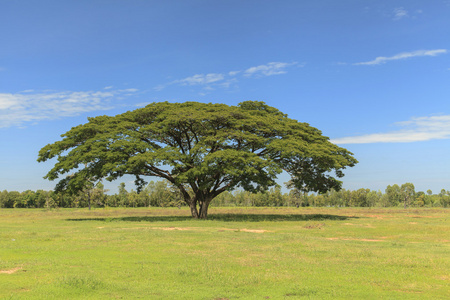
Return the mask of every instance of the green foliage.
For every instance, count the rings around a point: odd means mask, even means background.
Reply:
[[[57,157],[56,164],[45,177],[51,181],[72,171],[76,173],[59,180],[56,191],[68,191],[75,194],[86,187],[86,182],[94,182],[102,179],[113,180],[127,174],[135,175],[138,192],[146,185],[143,176],[155,176],[166,180],[180,191],[184,200],[190,206],[193,217],[206,218],[208,206],[212,199],[224,192],[239,188],[252,192],[265,191],[276,185],[275,178],[284,170],[292,176],[292,185],[303,191],[325,192],[331,189],[340,190],[342,182],[337,179],[344,176],[342,169],[354,166],[357,162],[350,152],[333,144],[316,128],[289,118],[278,110],[259,101],[245,101],[236,106],[192,102],[178,103],[153,103],[142,108],[112,117],[104,116],[90,118],[88,123],[75,127],[61,136],[62,140],[46,146],[40,150],[38,160],[42,162]]]
[[[75,195],[50,192],[39,190],[35,192],[28,190],[21,193],[14,191],[6,191],[0,192],[0,208],[53,208],[88,207],[88,192],[90,196],[92,206],[97,208],[104,207],[181,207],[186,205],[182,195],[178,189],[164,180],[159,181],[151,181],[139,194],[134,190],[127,191],[124,183],[119,183],[118,194],[108,195],[100,182],[92,190],[84,190]],[[231,207],[235,206],[254,207],[274,207],[278,206],[291,207],[378,207],[389,207],[404,206],[404,202],[389,201],[391,190],[388,185],[385,195],[380,191],[375,191],[367,189],[350,190],[342,189],[338,191],[333,190],[320,194],[303,192],[297,189],[290,189],[288,193],[283,193],[280,187],[271,188],[267,191],[257,193],[253,193],[240,189],[230,192],[226,191],[217,196],[211,206],[220,207]],[[439,194],[426,194],[422,191],[410,194],[411,198],[407,199],[408,207],[450,207],[450,191],[442,190]],[[404,188],[408,183],[402,185]]]
[[[385,191],[387,196],[388,202],[386,206],[397,206],[402,200],[402,196],[400,186],[399,187],[396,183],[392,186],[388,185],[388,186]]]

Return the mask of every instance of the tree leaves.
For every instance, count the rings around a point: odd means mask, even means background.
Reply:
[[[259,101],[245,101],[236,106],[230,106],[223,104],[207,104],[194,102],[174,103],[152,103],[143,108],[121,114],[114,117],[102,116],[88,119],[88,123],[77,126],[62,135],[62,140],[43,147],[39,153],[38,161],[45,161],[56,157],[57,161],[45,178],[53,180],[71,171],[76,171],[73,175],[62,179],[55,189],[80,189],[80,183],[88,178],[114,180],[126,174],[135,175],[137,184],[143,186],[142,176],[154,176],[166,179],[179,188],[189,205],[196,205],[197,201],[213,198],[224,191],[239,187],[252,191],[266,190],[271,186],[276,185],[275,179],[283,170],[292,175],[292,184],[301,190],[324,192],[332,188],[339,189],[342,183],[334,178],[331,172],[338,178],[343,176],[342,170],[357,163],[350,152],[329,142],[318,129],[289,118],[278,110]],[[193,197],[185,190],[188,185],[194,193]]]

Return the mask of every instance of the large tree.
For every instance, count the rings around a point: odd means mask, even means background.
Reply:
[[[74,192],[84,188],[86,180],[94,181],[104,178],[110,181],[127,174],[135,175],[138,189],[145,184],[144,176],[155,176],[166,180],[179,189],[194,218],[206,218],[209,205],[212,199],[221,193],[239,187],[252,192],[265,190],[276,184],[276,176],[284,170],[292,176],[291,182],[298,190],[322,192],[332,189],[340,190],[342,183],[337,178],[343,177],[343,168],[354,166],[357,162],[350,152],[333,144],[316,128],[289,118],[277,109],[257,101],[245,101],[236,106],[192,102],[178,103],[152,103],[145,107],[114,116],[100,116],[88,119],[88,123],[77,126],[62,135],[63,139],[40,149],[38,161],[42,162],[57,157],[57,162],[45,177],[51,181],[70,171],[74,173],[61,179],[56,186],[56,191],[68,190]]]

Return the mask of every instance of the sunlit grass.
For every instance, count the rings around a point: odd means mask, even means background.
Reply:
[[[46,210],[0,209],[0,299],[271,299],[379,299],[447,299],[450,289],[450,221],[448,210],[443,209],[404,209],[260,208],[213,208],[210,212],[210,220],[192,220],[187,209],[127,209],[72,209]]]

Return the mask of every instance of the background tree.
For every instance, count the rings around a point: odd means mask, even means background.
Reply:
[[[326,193],[327,197],[327,201],[329,206],[337,206],[335,207],[341,206],[341,195],[339,191],[336,191],[333,189]]]
[[[87,178],[84,185],[82,189],[78,191],[78,200],[79,202],[83,202],[83,201],[87,203],[89,210],[91,210],[92,195],[95,188],[95,186],[93,182]],[[84,204],[81,205],[84,206]]]
[[[388,201],[388,205],[386,206],[397,206],[403,200],[402,197],[400,186],[397,184],[393,184],[395,185],[388,185],[385,191]]]
[[[10,207],[9,203],[9,194],[7,190],[2,190],[4,191],[0,192],[0,208],[6,208]]]
[[[81,190],[87,178],[94,181],[102,179],[113,180],[127,174],[135,175],[138,192],[146,184],[141,176],[155,176],[166,180],[179,189],[194,218],[206,218],[210,201],[220,194],[238,187],[251,192],[263,191],[276,184],[276,176],[284,170],[291,175],[294,186],[303,191],[325,192],[332,188],[339,190],[342,184],[337,178],[344,177],[343,168],[354,166],[357,162],[350,152],[333,144],[316,128],[289,118],[278,110],[262,102],[247,101],[235,106],[192,102],[180,103],[152,103],[143,108],[112,117],[102,116],[88,119],[88,123],[75,127],[62,135],[62,140],[44,147],[39,152],[38,161],[42,162],[55,157],[58,161],[45,177],[50,180],[57,179],[60,175],[75,170],[74,176],[63,178],[56,186],[56,190]]]
[[[118,191],[118,205],[121,206],[126,206],[128,202],[127,198],[128,194],[128,192],[125,187],[125,183],[123,182],[119,184]],[[116,205],[117,207],[117,202]]]
[[[447,207],[450,202],[450,192],[445,190],[446,189],[441,189],[441,190],[438,196],[438,200],[433,203],[433,206],[436,207]]]
[[[165,180],[153,182],[152,180],[147,186],[143,192],[148,195],[149,206],[164,207],[177,207],[181,206],[181,196],[179,192],[175,189]]]
[[[299,207],[301,206],[305,206],[304,196],[304,192],[302,192],[296,189],[291,189],[289,192],[290,202],[292,205],[293,206]]]
[[[415,200],[415,205],[419,207],[423,207],[425,205],[426,197],[424,192],[422,191],[420,191],[416,193]]]
[[[352,191],[351,197],[350,206],[355,206],[364,207],[369,206],[368,197],[369,191],[371,190],[362,188],[355,191]]]
[[[91,193],[91,199],[93,204],[97,206],[102,207],[106,205],[106,201],[107,195],[104,193],[108,192],[108,189],[105,189],[103,183],[99,181],[100,182],[97,182]]]
[[[401,193],[404,203],[404,208],[407,208],[413,200],[415,196],[415,189],[414,184],[410,183],[403,183],[401,187]]]

